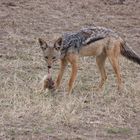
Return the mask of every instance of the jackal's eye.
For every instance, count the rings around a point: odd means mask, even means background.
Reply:
[[[47,55],[46,57],[45,55],[45,59],[48,59]]]
[[[51,58],[54,60],[57,58],[55,57]]]

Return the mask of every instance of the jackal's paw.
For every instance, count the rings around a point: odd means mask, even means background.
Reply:
[[[104,91],[104,87],[100,87],[99,85],[97,86],[93,86],[93,90],[99,93],[102,93]]]
[[[126,91],[126,89],[122,86],[118,86],[117,91],[119,95],[120,95]]]

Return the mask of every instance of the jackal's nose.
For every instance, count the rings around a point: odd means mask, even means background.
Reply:
[[[52,66],[48,66],[48,69],[52,68],[50,67]]]

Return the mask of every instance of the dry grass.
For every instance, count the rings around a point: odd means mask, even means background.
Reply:
[[[112,5],[104,4],[104,2],[95,0],[80,1],[74,2],[69,0],[47,1],[38,0],[33,2],[32,0],[10,1],[13,3],[7,3],[3,0],[1,0],[0,3],[0,20],[1,18],[0,27],[0,139],[3,140],[25,140],[29,139],[40,140],[104,140],[136,140],[140,139],[140,116],[140,67],[137,65],[123,58],[120,59],[121,66],[124,83],[124,91],[120,93],[116,90],[116,83],[111,65],[107,62],[106,68],[108,75],[108,79],[106,83],[104,92],[100,93],[95,90],[95,84],[96,86],[100,77],[94,58],[81,58],[79,64],[79,71],[73,94],[69,96],[66,95],[66,88],[70,73],[70,67],[68,67],[63,79],[61,89],[55,94],[48,93],[38,94],[36,92],[36,86],[46,73],[47,69],[44,61],[42,57],[42,53],[37,44],[36,39],[41,36],[51,41],[62,32],[78,30],[82,26],[93,25],[93,19],[95,24],[106,26],[114,29],[125,35],[127,41],[138,50],[139,44],[139,8],[140,4],[138,1],[137,3],[129,1],[124,2],[124,5]],[[54,67],[54,79],[59,69],[59,62]]]

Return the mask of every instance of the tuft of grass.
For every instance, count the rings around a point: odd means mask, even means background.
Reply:
[[[107,128],[106,131],[108,134],[130,134],[131,133],[131,129],[129,128],[115,127],[109,127],[111,128]]]

